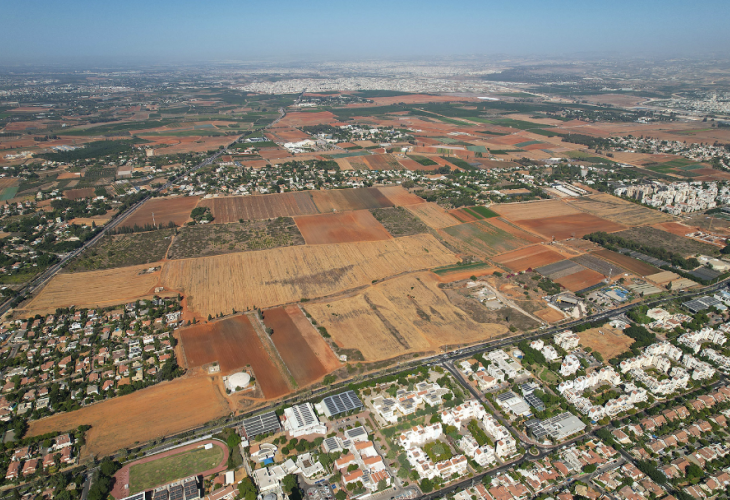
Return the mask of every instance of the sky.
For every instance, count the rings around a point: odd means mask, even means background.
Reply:
[[[116,64],[198,63],[208,61],[283,61],[444,57],[465,55],[560,56],[589,53],[624,56],[697,56],[726,53],[730,47],[730,2],[726,0],[461,0],[456,2],[423,0],[416,1],[286,0],[145,0],[27,0],[21,1],[1,0],[0,64]]]

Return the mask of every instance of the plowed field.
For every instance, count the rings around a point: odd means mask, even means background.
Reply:
[[[609,194],[597,194],[584,197],[576,198],[571,201],[571,205],[577,209],[606,219],[627,226],[648,225],[674,220],[668,214],[615,197]]]
[[[138,274],[151,267],[155,267],[155,263],[114,269],[67,274],[63,273],[55,276],[43,289],[24,309],[29,316],[55,312],[56,308],[74,305],[78,308],[106,307],[132,301],[144,296],[153,295],[154,288],[157,284],[160,276],[160,271],[148,274]]]
[[[381,223],[376,220],[368,209],[348,212],[342,212],[296,217],[295,221],[306,243],[310,245],[319,244],[344,243],[350,242],[388,240],[391,236]]]
[[[370,170],[400,170],[401,166],[391,154],[377,154],[376,155],[364,156],[360,158],[368,165]]]
[[[619,253],[608,250],[599,250],[592,253],[604,260],[615,263],[630,272],[642,276],[652,275],[661,271],[657,268],[647,263]]]
[[[507,327],[498,324],[474,322],[464,311],[455,307],[438,287],[438,279],[432,273],[421,273],[394,279],[378,284],[355,296],[326,303],[314,303],[306,306],[307,311],[322,325],[340,346],[347,349],[358,349],[368,361],[392,358],[408,352],[420,352],[432,350],[444,345],[464,344],[484,340],[507,332]]]
[[[545,238],[541,237],[534,233],[524,230],[500,217],[496,218],[491,218],[483,223],[493,226],[506,232],[520,239],[533,243],[539,243],[545,241]]]
[[[449,214],[441,207],[434,203],[424,203],[416,205],[410,205],[405,208],[415,215],[420,219],[428,226],[434,229],[439,229],[459,224],[459,221]]]
[[[290,391],[285,379],[269,356],[246,315],[239,315],[221,321],[189,327],[179,330],[182,347],[188,367],[194,368],[218,361],[222,375],[227,375],[248,365],[253,369],[255,380],[260,386],[266,398],[275,398],[286,394]]]
[[[190,309],[201,316],[256,306],[269,307],[298,301],[302,298],[316,298],[368,284],[374,279],[379,279],[405,272],[431,268],[456,263],[457,258],[430,235],[416,235],[381,241],[292,247],[167,262],[163,270],[162,283],[173,289],[182,291],[186,295]]]
[[[286,193],[256,196],[222,197],[205,199],[200,202],[200,206],[210,207],[212,214],[215,218],[214,223],[226,223],[237,222],[241,219],[246,220],[265,219],[290,216],[316,214],[318,212],[313,202],[309,192],[296,192],[294,193]]]
[[[335,211],[341,211],[358,210],[389,207],[393,207],[393,203],[386,198],[377,188],[360,188],[358,189],[325,190],[311,191],[312,198],[319,212],[324,213],[329,213]]]
[[[551,249],[545,245],[534,245],[529,247],[502,254],[493,258],[494,261],[505,266],[514,272],[518,272],[543,266],[562,260],[564,257],[559,253]]]
[[[96,455],[103,456],[133,445],[137,442],[144,442],[188,430],[230,413],[228,404],[212,377],[197,376],[180,378],[137,391],[131,394],[106,400],[72,412],[57,414],[43,419],[30,422],[28,436],[35,436],[57,431],[73,430],[82,425],[90,425],[91,429],[86,434],[87,445],[83,450],[83,456]]]
[[[599,231],[612,232],[621,231],[627,227],[589,214],[575,214],[565,216],[549,217],[537,219],[521,220],[514,221],[519,225],[544,236],[549,239],[553,237],[557,240],[561,240],[573,237],[580,238],[586,234]]]
[[[75,200],[85,198],[94,197],[94,188],[81,188],[79,189],[74,189],[68,190],[63,193],[66,198],[71,200]]]
[[[298,306],[288,306],[265,310],[264,324],[273,330],[271,338],[288,369],[300,387],[313,383],[320,379],[326,374],[340,366],[334,354],[320,335],[302,313]],[[329,362],[326,367],[319,358],[317,352]],[[329,358],[327,352],[331,353]]]
[[[409,192],[405,189],[399,186],[390,186],[386,187],[381,187],[377,189],[395,206],[407,206],[427,203],[426,201],[418,196]]]
[[[564,277],[555,279],[555,281],[573,292],[595,285],[601,282],[605,277],[601,274],[595,271],[588,269],[574,273]]]
[[[173,222],[176,226],[182,226],[189,218],[191,211],[198,203],[199,197],[193,196],[189,197],[165,198],[152,199],[146,202],[129,217],[120,224],[125,227],[133,227],[136,225],[140,227],[153,224],[153,213],[154,215],[154,222],[159,227],[167,226],[169,222]]]

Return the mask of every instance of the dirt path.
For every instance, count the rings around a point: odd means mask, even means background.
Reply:
[[[498,299],[504,304],[514,309],[528,317],[536,321],[540,324],[546,323],[544,321],[538,318],[532,314],[526,311],[518,305],[511,299],[509,299],[504,295],[495,287],[488,283],[485,283],[485,286],[495,293]]]
[[[277,367],[281,373],[286,375],[286,382],[291,392],[297,391],[298,387],[293,376],[284,362],[270,337],[266,332],[265,326],[256,311],[246,313],[253,328],[261,341],[263,347],[273,362]]]

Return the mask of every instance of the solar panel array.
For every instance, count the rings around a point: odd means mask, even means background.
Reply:
[[[258,435],[273,432],[277,432],[281,430],[281,425],[275,411],[270,412],[255,416],[244,420],[242,424],[244,432],[249,439],[253,438]]]
[[[181,485],[176,485],[171,487],[169,491],[170,493],[170,500],[184,500],[183,486]]]
[[[200,498],[199,491],[196,480],[188,480],[184,485],[184,490],[185,500],[189,500],[196,499]]]
[[[154,495],[153,500],[167,500],[169,499],[169,495],[168,490],[164,489],[166,490],[161,490],[155,491]]]
[[[542,411],[545,410],[545,406],[543,402],[536,396],[532,393],[525,395],[524,398],[527,403],[538,411]]]
[[[349,438],[351,439],[356,438],[360,436],[367,436],[367,433],[364,427],[360,426],[355,428],[345,431],[345,435]]]
[[[312,424],[318,420],[309,406],[305,404],[303,405],[298,405],[291,408],[292,411],[297,421],[298,427],[304,427]]]
[[[354,391],[350,390],[345,392],[324,398],[322,402],[327,408],[331,416],[351,411],[355,409],[363,408],[363,404],[357,396]]]
[[[138,493],[134,495],[127,497],[121,500],[145,500],[145,494],[143,491],[142,493]]]

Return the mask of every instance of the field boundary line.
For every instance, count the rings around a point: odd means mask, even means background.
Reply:
[[[254,330],[258,336],[269,356],[274,358],[274,363],[277,364],[280,371],[288,375],[287,384],[291,390],[291,392],[295,392],[299,387],[296,381],[285,362],[283,360],[278,350],[268,334],[267,334],[265,325],[258,314],[254,311],[245,313],[251,323]]]

